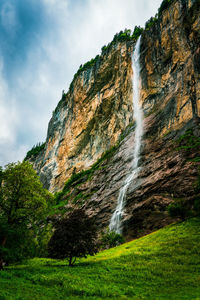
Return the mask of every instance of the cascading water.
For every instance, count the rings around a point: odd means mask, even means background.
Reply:
[[[118,199],[117,206],[111,218],[109,226],[110,231],[113,231],[117,233],[122,233],[122,219],[125,202],[125,198],[127,190],[129,186],[130,182],[137,179],[139,169],[138,165],[143,131],[143,113],[139,103],[140,97],[140,65],[139,61],[140,55],[140,45],[141,35],[136,44],[132,59],[133,79],[132,78],[133,88],[133,116],[135,120],[136,124],[135,133],[134,146],[133,159],[130,174],[126,178],[123,185],[120,189]]]

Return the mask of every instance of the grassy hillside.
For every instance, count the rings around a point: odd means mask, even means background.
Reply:
[[[11,266],[0,273],[0,299],[109,299],[107,298],[119,299],[200,299],[200,218],[195,218],[182,223],[172,225],[139,239],[100,253],[94,257],[90,257],[86,260],[80,259],[73,268],[68,267],[64,261],[45,259],[33,259],[21,265]]]

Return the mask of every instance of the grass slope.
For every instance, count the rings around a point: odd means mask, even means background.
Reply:
[[[0,273],[0,299],[109,299],[107,298],[117,299],[200,299],[200,218],[193,218],[185,222],[169,226],[151,234],[134,241],[127,243],[115,248],[101,252],[97,255],[86,259],[80,259],[76,265],[72,268],[66,266],[65,261],[52,260],[48,259],[33,259],[22,265],[10,266]]]

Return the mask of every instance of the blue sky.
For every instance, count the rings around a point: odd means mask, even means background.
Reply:
[[[63,89],[67,90],[74,74],[80,65],[99,54],[102,46],[111,41],[115,33],[126,28],[133,29],[136,24],[142,26],[156,12],[162,0],[52,0],[0,0],[0,7],[0,165],[15,161],[22,160],[29,149],[38,142],[45,141],[48,123],[51,117],[52,113],[61,97]]]

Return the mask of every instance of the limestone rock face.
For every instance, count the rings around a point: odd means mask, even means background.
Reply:
[[[198,148],[186,155],[185,150],[177,151],[176,141],[188,128],[192,128],[200,136],[199,118],[200,114],[200,8],[199,0],[176,0],[162,14],[159,19],[150,29],[143,32],[141,40],[141,53],[140,57],[141,73],[141,103],[144,113],[144,132],[140,163],[140,171],[136,182],[131,182],[127,193],[125,211],[123,219],[124,233],[128,239],[146,233],[170,223],[174,220],[167,215],[166,207],[176,198],[181,198],[193,201],[195,196],[194,183],[198,174],[198,164],[191,163],[191,159],[200,154]],[[89,215],[94,217],[100,229],[106,227],[117,204],[119,190],[130,169],[134,146],[134,124],[132,108],[132,75],[131,58],[134,46],[134,42],[123,42],[112,46],[110,50],[99,58],[94,66],[84,71],[76,77],[68,93],[62,98],[54,112],[49,124],[45,151],[34,160],[34,167],[38,172],[45,187],[54,192],[62,189],[66,181],[73,173],[89,169],[101,156],[105,152],[118,142],[118,148],[110,157],[102,161],[89,178],[85,177],[75,183],[67,192],[63,199],[71,205],[75,204],[85,208]]]
[[[159,132],[161,138],[169,131],[175,130],[181,128],[192,118],[200,115],[200,82],[199,78],[200,46],[200,17],[198,1],[193,1],[193,7],[191,1],[187,1],[179,0],[174,2],[169,8],[165,10],[159,20],[149,31],[145,31],[142,38],[141,57],[142,100],[145,113],[149,114],[156,111],[159,112],[157,116],[158,125],[155,129],[155,133]]]
[[[132,102],[131,93],[132,87],[131,76],[132,72],[131,63],[131,56],[133,47],[132,43],[119,43],[111,49],[108,53],[101,56],[97,61],[94,66],[84,71],[74,80],[68,93],[62,98],[54,112],[49,124],[45,151],[43,156],[36,159],[34,166],[38,171],[45,186],[52,191],[60,190],[63,186],[65,182],[72,174],[88,168],[107,150],[115,144],[124,130],[132,120]]]

